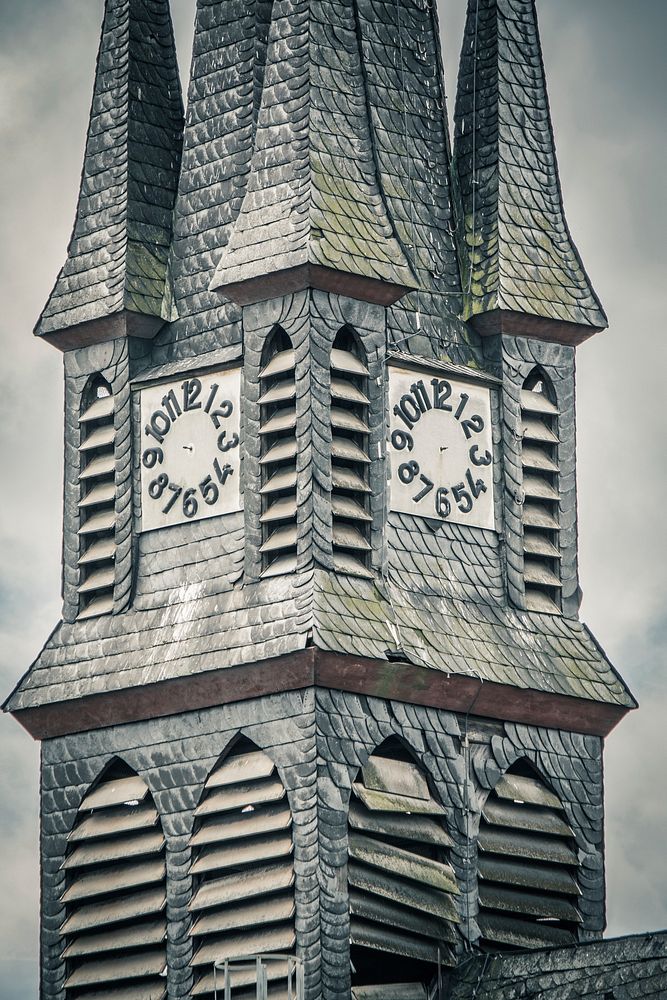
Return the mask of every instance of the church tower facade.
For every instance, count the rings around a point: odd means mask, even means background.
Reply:
[[[63,352],[66,387],[63,618],[5,706],[42,745],[42,888],[41,995],[44,1000],[175,1000],[188,998],[336,1000],[444,1000],[453,971],[472,955],[594,942],[605,927],[602,756],[604,738],[636,703],[579,617],[575,459],[575,351],[607,322],[565,223],[534,0],[470,0],[450,146],[435,5],[427,0],[199,0],[186,117],[183,113],[168,0],[107,0],[79,202],[69,255],[34,332]]]

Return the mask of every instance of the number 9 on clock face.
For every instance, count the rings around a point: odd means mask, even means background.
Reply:
[[[184,375],[176,380],[142,389],[141,397],[140,452],[142,531],[193,521],[241,510],[240,475],[240,369],[197,375]]]
[[[485,386],[448,377],[439,372],[424,373],[391,366],[389,370],[389,453],[391,470],[390,505],[392,510],[427,518],[491,529],[495,528],[494,509],[493,454],[490,390]]]

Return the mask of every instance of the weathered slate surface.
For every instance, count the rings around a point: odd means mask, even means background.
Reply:
[[[48,335],[90,320],[109,317],[124,310],[161,318],[172,232],[172,216],[180,168],[183,120],[182,100],[168,0],[107,0],[76,219],[66,261],[35,330],[38,335]]]
[[[467,294],[466,316],[474,316],[499,309],[600,329],[607,326],[606,316],[587,276],[565,220],[534,0],[469,0],[456,100],[454,153],[465,218],[465,235],[471,271],[464,283]]]
[[[567,997],[585,998],[589,1000],[630,1000],[636,998],[663,998],[667,996],[667,931],[653,934],[638,935],[564,948],[549,949],[502,956],[488,956],[464,963],[460,971],[452,975],[449,996],[454,1000],[506,1000],[510,997],[520,1000],[562,1000]]]

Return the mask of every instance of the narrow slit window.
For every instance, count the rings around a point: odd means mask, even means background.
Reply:
[[[551,385],[543,373],[536,371],[525,381],[521,396],[521,414],[523,494],[523,539],[525,599],[527,610],[555,614],[561,611],[560,504],[558,450],[558,410]]]
[[[160,1000],[166,996],[166,932],[165,841],[157,813],[145,781],[118,761],[109,768],[103,777],[85,797],[79,809],[76,823],[69,837],[65,861],[66,885],[62,900],[65,905],[65,920],[61,929],[66,963],[65,993],[67,1000]]]
[[[79,474],[79,586],[79,620],[110,613],[113,609],[115,574],[115,451],[114,398],[109,384],[99,376],[92,382],[84,396],[80,417]]]
[[[354,996],[362,1000],[375,1000],[386,995],[425,999],[439,967],[455,965],[454,949],[458,936],[459,913],[456,898],[459,892],[454,872],[447,858],[452,842],[444,825],[445,811],[431,791],[424,773],[396,740],[386,744],[370,757],[353,785],[349,817],[349,862],[348,867],[351,951]]]
[[[337,335],[331,353],[332,492],[333,554],[334,570],[343,573],[372,578],[369,566],[371,516],[369,510],[369,470],[371,461],[369,453],[369,418],[368,371],[361,346],[352,332],[343,327]]]
[[[271,760],[248,741],[241,741],[210,774],[198,807],[192,841],[192,872],[195,882],[190,909],[192,914],[193,964],[195,981],[191,996],[213,1000],[216,984],[213,963],[270,953],[284,955],[292,954],[295,947],[292,818],[284,787]],[[289,964],[287,959],[267,964],[268,1000],[274,995],[274,987],[288,975]],[[242,985],[255,986],[254,975],[246,973],[250,977]]]
[[[294,572],[297,564],[297,466],[295,356],[289,337],[281,330],[275,330],[271,336],[261,372],[260,421],[262,484],[261,488],[262,506],[261,520],[262,538],[263,576],[268,577]]]
[[[573,832],[568,823],[560,800],[527,762],[519,762],[504,775],[489,796],[482,813],[478,844],[478,864],[480,911],[478,918],[483,949],[495,951],[570,945],[575,942],[577,927],[582,923],[577,901],[580,893],[577,880],[578,858]]]

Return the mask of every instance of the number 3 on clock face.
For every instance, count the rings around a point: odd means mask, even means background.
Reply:
[[[425,374],[391,366],[389,373],[389,449],[391,468],[391,510],[414,515],[494,530],[493,461],[490,391],[486,387],[445,377],[437,373]]]
[[[240,369],[196,376],[185,375],[177,380],[144,389],[141,394],[141,442],[140,446],[142,530],[149,530],[241,510],[240,479]]]

